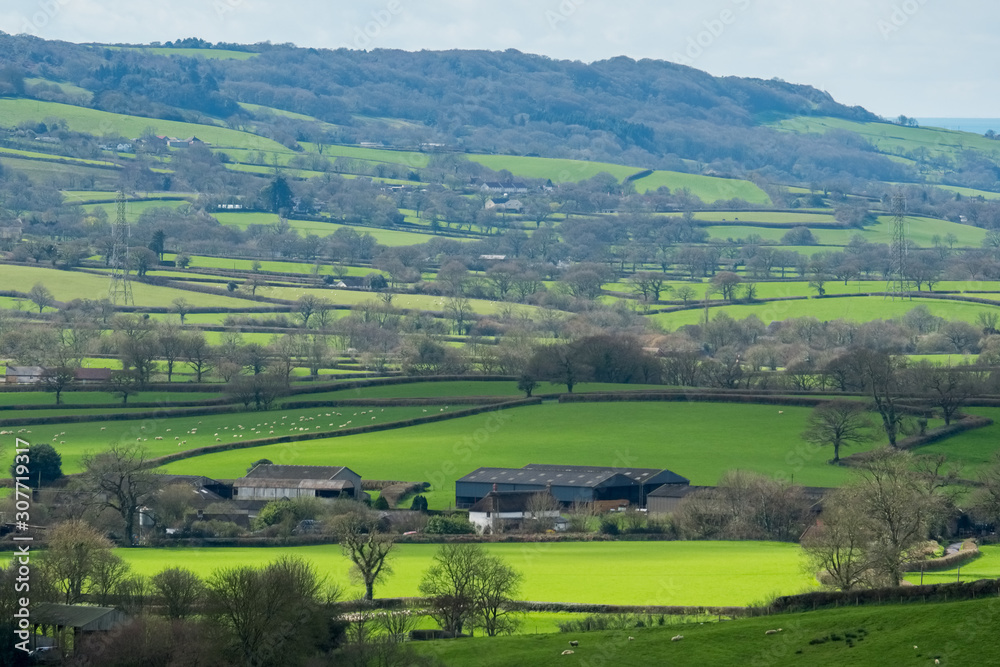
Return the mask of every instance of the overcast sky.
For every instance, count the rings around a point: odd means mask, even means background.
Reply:
[[[1000,117],[1000,91],[992,77],[1000,64],[1000,40],[996,36],[996,0],[586,0],[509,0],[489,2],[466,0],[21,0],[0,0],[0,30],[76,42],[145,43],[195,36],[211,41],[292,43],[315,47],[427,49],[509,49],[589,62],[619,55],[682,62],[714,74],[777,78],[826,90],[842,103],[860,105],[885,116],[948,117]]]

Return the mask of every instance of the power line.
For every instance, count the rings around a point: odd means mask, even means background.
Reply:
[[[899,190],[892,195],[892,235],[890,251],[890,259],[891,263],[889,281],[886,288],[886,298],[894,300],[910,298],[910,286],[908,278],[907,257],[906,218],[906,196]]]

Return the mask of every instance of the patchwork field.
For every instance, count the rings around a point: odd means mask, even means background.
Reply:
[[[991,599],[951,603],[875,606],[742,619],[736,621],[586,633],[521,636],[421,643],[417,648],[420,653],[450,665],[476,665],[480,667],[545,667],[576,662],[582,665],[666,665],[688,667],[711,665],[766,665],[770,667],[891,665],[900,667],[978,663],[993,651],[1000,610],[1000,600]],[[563,656],[568,639],[580,640],[572,656]],[[671,642],[672,635],[683,634],[684,641]],[[780,626],[782,632],[776,635],[764,634]]]
[[[559,463],[570,461],[577,465],[668,468],[699,485],[713,485],[727,469],[741,468],[784,477],[802,485],[835,486],[848,479],[848,470],[826,464],[831,452],[810,450],[800,439],[810,409],[772,406],[692,403],[581,403],[531,406],[382,432],[209,454],[165,466],[173,474],[202,474],[223,478],[240,476],[250,461],[263,457],[286,464],[347,465],[366,478],[431,482],[432,490],[426,495],[432,507],[442,509],[454,504],[454,480],[482,466],[519,467],[531,463]],[[739,425],[741,438],[733,437],[734,425]]]
[[[764,542],[593,542],[587,543],[491,544],[486,547],[525,575],[520,598],[533,601],[668,605],[746,605],[776,594],[793,594],[817,587],[814,578],[804,572],[801,549],[795,544]],[[348,585],[349,564],[336,545],[282,548],[162,549],[122,549],[117,551],[138,572],[149,575],[180,562],[205,577],[220,566],[261,565],[281,556],[294,555],[307,559],[334,582],[345,586],[349,595],[361,595],[362,589]],[[420,578],[430,564],[438,545],[400,545],[392,563],[394,572],[384,585],[376,587],[376,597],[417,597]]]

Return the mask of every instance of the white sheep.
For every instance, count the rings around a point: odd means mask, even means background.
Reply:
[[[684,639],[684,636],[682,635],[677,635],[673,637],[672,636],[671,641],[679,641]]]
[[[561,655],[570,655],[574,654],[574,651],[572,650],[567,649],[562,652]]]

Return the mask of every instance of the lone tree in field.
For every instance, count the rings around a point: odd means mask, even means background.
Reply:
[[[360,514],[348,514],[341,519],[336,529],[338,540],[345,555],[352,563],[352,576],[365,585],[364,600],[372,601],[374,584],[381,582],[392,572],[388,559],[395,544],[393,535],[380,531],[377,518]]]
[[[834,450],[834,456],[831,462],[836,464],[840,459],[840,450],[842,446],[862,445],[875,440],[872,431],[875,425],[869,417],[865,405],[860,402],[839,400],[821,404],[814,409],[807,421],[808,428],[802,435],[803,439],[817,447],[832,446]]]
[[[81,475],[82,488],[92,493],[92,504],[101,509],[110,509],[119,514],[123,522],[125,543],[132,547],[136,542],[135,527],[139,508],[151,501],[161,486],[161,476],[151,471],[146,449],[134,444],[114,443],[106,452],[85,455],[82,462],[84,471]]]
[[[419,586],[420,593],[428,598],[431,616],[438,622],[443,630],[457,634],[471,627],[480,627],[490,636],[513,633],[519,620],[510,610],[510,605],[520,585],[521,575],[498,557],[490,555],[480,544],[443,544],[435,555],[434,563],[426,572]]]
[[[517,388],[521,391],[525,392],[526,398],[531,398],[533,390],[537,388],[538,383],[532,375],[528,373],[524,373],[519,377]]]
[[[736,294],[736,289],[743,281],[742,277],[733,272],[727,271],[723,271],[716,274],[711,281],[714,291],[720,293],[723,299],[729,301],[734,301]]]
[[[52,306],[55,301],[54,297],[47,287],[41,283],[35,283],[28,293],[28,297],[37,307],[40,314],[43,312],[44,308]]]

